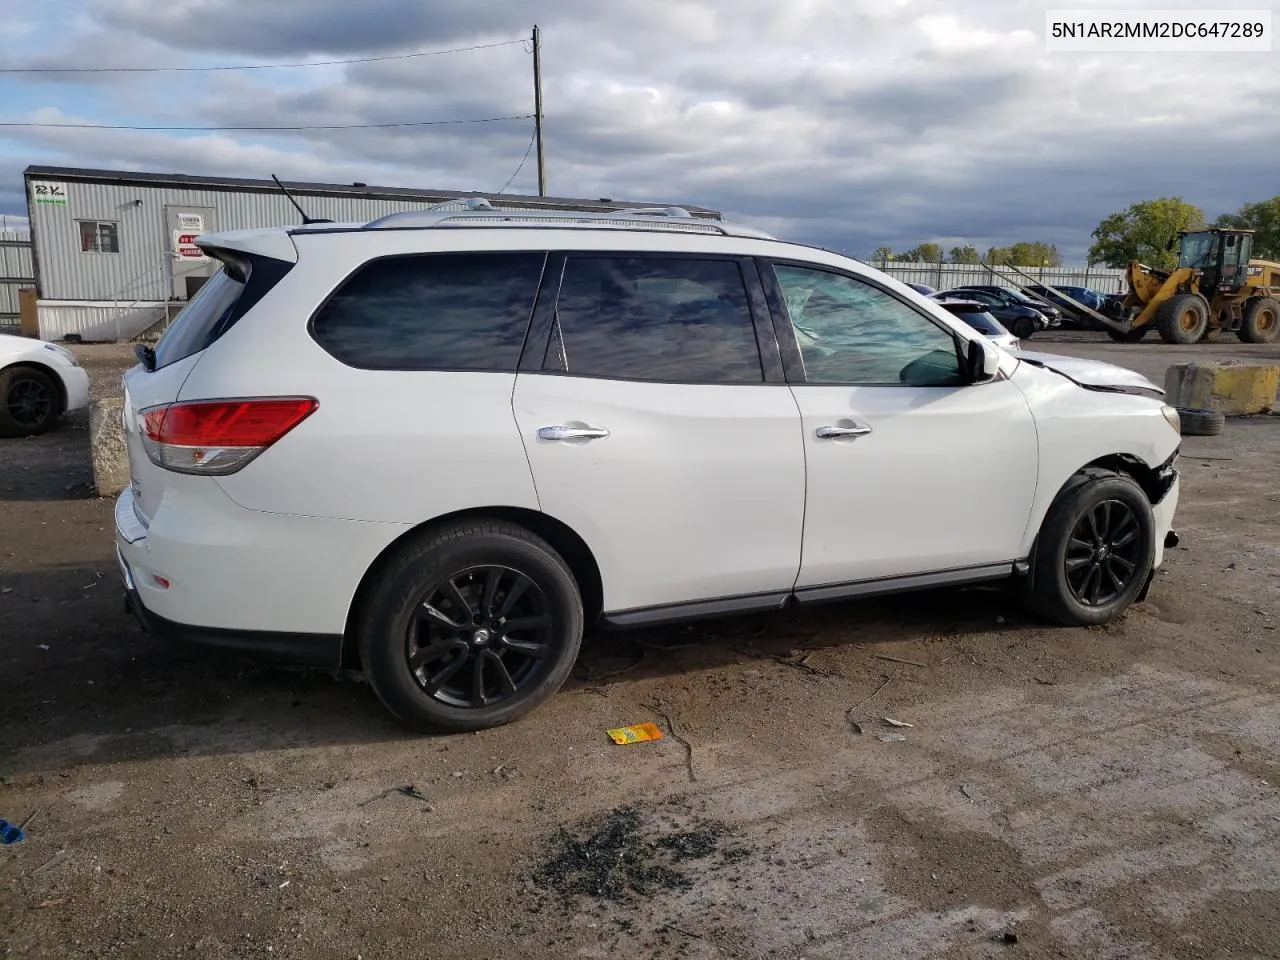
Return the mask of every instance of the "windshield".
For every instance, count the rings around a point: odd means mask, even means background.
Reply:
[[[1211,233],[1184,234],[1181,249],[1179,266],[1201,269],[1213,266],[1216,256],[1218,235]]]
[[[968,311],[962,312],[955,312],[955,315],[970,327],[986,336],[1000,336],[1008,334],[1008,330],[988,312]]]

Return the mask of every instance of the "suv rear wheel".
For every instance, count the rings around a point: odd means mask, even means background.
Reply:
[[[1077,475],[1052,505],[1042,526],[1035,553],[1032,590],[1026,602],[1033,611],[1065,625],[1080,626],[1106,623],[1121,615],[1141,592],[1151,572],[1155,549],[1155,526],[1151,505],[1144,491],[1130,477],[1092,468]]]
[[[582,640],[584,617],[580,591],[565,561],[544,541],[518,525],[482,520],[441,529],[405,548],[384,568],[356,626],[362,661],[376,694],[399,719],[419,729],[444,733],[476,730],[511,722],[546,700],[562,685],[572,668]]]

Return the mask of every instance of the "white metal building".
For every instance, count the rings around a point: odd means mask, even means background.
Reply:
[[[192,240],[201,233],[298,224],[302,218],[274,181],[30,165],[24,172],[32,240],[41,336],[52,340],[74,335],[89,341],[132,337],[164,320],[185,302],[217,268],[217,263],[204,257]],[[470,192],[335,184],[285,182],[286,187],[310,217],[343,222],[370,220],[390,213],[414,210],[449,199],[480,196]],[[504,195],[489,198],[496,206],[597,211],[657,205],[650,203]],[[717,211],[683,204],[697,217],[720,218]]]

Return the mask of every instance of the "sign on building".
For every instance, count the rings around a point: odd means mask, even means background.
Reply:
[[[34,181],[30,182],[32,199],[36,204],[67,205],[68,201],[67,186],[61,183],[46,181]]]
[[[203,230],[175,229],[173,233],[173,246],[175,259],[182,261],[204,261],[208,258],[202,249],[196,245],[196,240]]]

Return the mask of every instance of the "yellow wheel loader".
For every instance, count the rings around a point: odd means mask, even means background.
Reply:
[[[1132,260],[1128,266],[1128,291],[1122,299],[1109,303],[1106,317],[1096,317],[1114,341],[1137,342],[1153,327],[1168,344],[1193,344],[1220,330],[1234,331],[1244,343],[1267,343],[1275,340],[1280,330],[1280,263],[1250,259],[1253,230],[1217,228],[1180,232],[1178,267],[1169,273]]]

